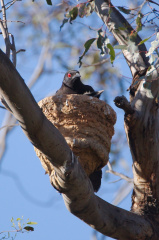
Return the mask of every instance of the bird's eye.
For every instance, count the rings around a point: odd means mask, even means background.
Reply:
[[[71,74],[69,72],[67,76],[68,76],[69,79],[71,76]]]

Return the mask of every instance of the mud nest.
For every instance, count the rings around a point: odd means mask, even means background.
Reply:
[[[61,133],[65,138],[67,143],[75,155],[78,157],[81,164],[88,176],[96,170],[100,169],[107,164],[109,159],[109,155],[111,143],[111,139],[114,133],[114,125],[116,121],[116,115],[113,109],[107,104],[103,101],[99,100],[98,98],[90,97],[86,95],[64,95],[58,96],[48,97],[42,100],[38,103],[40,107],[45,115],[54,125]],[[46,172],[50,175],[53,170],[53,165],[47,159],[45,155],[35,148],[36,153],[40,160]]]

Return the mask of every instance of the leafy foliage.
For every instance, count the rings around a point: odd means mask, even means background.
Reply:
[[[0,234],[3,234],[3,237],[0,239],[7,239],[12,238],[10,239],[15,239],[15,238],[18,232],[19,233],[23,233],[31,231],[34,231],[34,228],[29,225],[34,225],[38,223],[36,222],[28,222],[29,219],[27,219],[27,223],[23,221],[23,216],[22,218],[18,218],[15,220],[14,220],[13,216],[11,219],[12,227],[15,229],[11,231],[4,231],[0,232]],[[12,237],[11,235],[12,233]]]
[[[69,12],[65,14],[65,19],[64,17],[63,22],[61,26],[60,27],[61,30],[62,28],[63,27],[65,23],[70,22],[68,23],[72,23],[72,21],[76,19],[78,15],[81,18],[85,17],[84,16],[88,17],[94,10],[95,4],[94,6],[94,2],[88,2],[84,3],[81,3],[69,10]]]
[[[65,17],[69,19],[70,23],[77,18],[78,14],[78,9],[79,8],[75,7],[71,9],[68,14],[64,15],[67,16]]]
[[[96,38],[92,38],[92,39],[87,40],[84,45],[85,49],[83,53],[79,58],[79,62],[77,63],[79,63],[79,67],[81,67],[82,63],[82,59],[84,56],[88,51],[93,42],[97,39]]]
[[[88,51],[91,46],[96,39],[97,46],[99,50],[100,49],[101,50],[100,55],[103,56],[104,56],[104,55],[109,53],[111,62],[112,64],[115,58],[115,52],[113,47],[110,43],[109,39],[106,35],[102,30],[101,28],[99,31],[98,29],[98,38],[93,38],[88,40],[84,45],[85,49],[83,53],[79,58],[79,62],[78,62],[80,65],[79,64],[80,68],[82,64],[82,60],[85,55]]]

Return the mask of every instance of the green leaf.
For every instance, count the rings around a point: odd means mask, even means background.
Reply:
[[[30,226],[25,226],[27,227],[22,228],[28,231],[34,231],[34,228]]]
[[[118,6],[120,7],[117,7],[120,11],[126,14],[130,14],[131,10],[129,9],[127,9],[123,7]]]
[[[107,45],[108,49],[109,47],[109,53],[111,62],[113,65],[113,63],[115,59],[115,52],[113,47],[109,42]]]
[[[69,16],[70,20],[70,24],[73,20],[75,20],[78,15],[78,9],[79,8],[75,7],[70,10],[68,15],[66,15],[66,17]]]
[[[38,224],[36,223],[38,222],[27,222],[27,224],[34,225]]]
[[[69,19],[65,18],[64,18],[61,26],[60,27],[60,32],[61,30],[65,24],[66,23],[67,23]]]
[[[48,5],[52,5],[52,1],[50,0],[46,0],[46,1]]]
[[[17,218],[16,221],[20,221],[21,219],[22,218]]]
[[[81,67],[82,63],[82,59],[85,55],[89,49],[90,47],[96,39],[97,38],[91,38],[93,39],[89,39],[89,40],[85,42],[84,47],[85,47],[85,51],[83,53],[79,58],[78,64],[79,62],[79,67]]]
[[[140,45],[144,43],[150,39],[152,37],[149,37],[141,41],[138,45]]]
[[[121,49],[122,50],[127,49],[127,45],[116,45],[115,44],[114,49]]]
[[[88,17],[86,16],[92,15],[90,14],[94,11],[95,5],[94,0],[93,2],[89,2],[77,4],[77,6],[73,7],[70,11],[65,14],[65,17],[61,26],[60,27],[60,31],[66,22],[67,24],[68,20],[71,24],[72,22],[72,21],[76,19],[78,15],[81,19],[82,18],[85,16]]]
[[[142,30],[142,24],[141,20],[143,16],[141,13],[139,13],[137,18],[136,21],[137,27],[136,31],[138,32]]]

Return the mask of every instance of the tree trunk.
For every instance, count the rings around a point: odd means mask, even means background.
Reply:
[[[0,93],[1,99],[19,122],[24,132],[34,146],[44,153],[54,167],[65,204],[68,210],[98,231],[107,236],[117,239],[125,240],[130,239],[141,239],[139,240],[151,239],[155,240],[159,239],[158,220],[158,210],[159,192],[158,188],[159,156],[157,145],[159,136],[158,115],[158,80],[153,80],[158,78],[158,61],[156,64],[155,69],[148,78],[147,76],[140,81],[139,77],[144,75],[149,65],[148,60],[145,55],[146,48],[143,43],[139,48],[137,44],[142,40],[137,36],[134,46],[135,51],[138,53],[137,57],[134,61],[133,52],[127,49],[123,50],[123,53],[134,77],[131,90],[133,89],[130,103],[123,97],[119,97],[115,99],[115,104],[125,111],[125,129],[133,160],[134,188],[132,199],[132,213],[114,206],[104,201],[95,195],[90,182],[84,171],[78,161],[69,148],[65,140],[58,130],[48,121],[41,111],[23,80],[10,61],[4,53],[0,50]],[[96,8],[97,13],[112,32],[120,45],[129,45],[129,36],[132,29],[129,25],[125,30],[119,31],[119,27],[123,24],[127,23],[121,14],[113,7],[109,1],[95,0]],[[137,88],[133,86],[134,81],[138,81]],[[111,13],[109,10],[110,6],[112,9]],[[147,79],[152,81],[147,83]]]
[[[137,214],[141,215],[153,221],[153,225],[157,227],[158,223],[159,189],[159,181],[158,177],[159,167],[159,153],[158,149],[159,135],[158,136],[159,128],[158,99],[158,77],[159,73],[158,66],[159,63],[157,62],[154,69],[149,76],[146,76],[146,72],[149,65],[148,59],[146,58],[145,54],[147,50],[144,44],[137,46],[142,41],[138,35],[135,40],[133,52],[132,53],[128,47],[123,53],[131,70],[133,78],[132,84],[130,87],[130,103],[129,108],[125,108],[128,104],[124,97],[118,98],[115,99],[115,105],[125,110],[125,129],[129,146],[130,148],[133,160],[134,188],[132,198],[132,211]],[[130,42],[129,36],[132,32],[132,28],[119,12],[115,9],[109,1],[98,0],[96,3],[96,11],[99,16],[104,22],[112,33],[120,45],[124,45],[129,46]],[[134,61],[133,54],[138,52],[138,58]],[[119,27],[123,27],[128,26],[126,30],[119,30]],[[111,14],[108,13],[111,6]],[[145,78],[140,79],[141,75]],[[159,232],[159,231],[156,227],[156,231]]]

